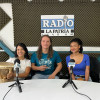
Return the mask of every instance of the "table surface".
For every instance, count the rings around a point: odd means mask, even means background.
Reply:
[[[68,80],[60,79],[36,79],[32,80],[24,80],[19,82],[21,82],[25,83],[21,85],[23,93],[19,93],[18,88],[17,86],[14,86],[10,92],[9,92],[5,98],[5,100],[89,100],[88,98],[82,95],[77,94],[73,89],[71,85],[72,84],[68,84],[65,88],[62,88],[62,85]],[[78,90],[77,91],[84,94],[88,95],[92,100],[100,100],[100,83],[89,82],[83,81],[77,81],[75,80],[73,81],[78,88]],[[0,100],[3,100],[3,98],[6,93],[6,92],[11,88],[7,87],[15,82],[8,82],[6,83],[1,83],[0,86]]]

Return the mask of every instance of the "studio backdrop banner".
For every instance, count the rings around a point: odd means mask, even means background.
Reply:
[[[42,35],[57,36],[74,36],[74,15],[41,15],[41,37]]]

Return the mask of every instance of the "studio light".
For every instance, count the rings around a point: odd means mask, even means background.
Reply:
[[[59,2],[63,2],[65,0],[59,0]]]
[[[33,0],[28,0],[26,1],[31,2]]]
[[[95,2],[97,0],[90,0],[91,2]]]

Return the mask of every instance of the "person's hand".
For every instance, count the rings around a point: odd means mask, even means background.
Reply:
[[[47,78],[50,79],[55,79],[55,75],[53,74],[52,74]]]
[[[10,79],[14,77],[14,73],[8,73],[7,75],[7,79]]]
[[[47,65],[42,65],[44,66],[40,66],[39,69],[41,71],[45,71],[48,67],[45,66]]]

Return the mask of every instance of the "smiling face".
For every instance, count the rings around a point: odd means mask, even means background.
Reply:
[[[43,49],[49,49],[49,48],[51,44],[50,39],[46,36],[44,36],[41,41],[42,50]]]
[[[80,48],[80,45],[76,42],[72,42],[70,45],[70,50],[72,53],[76,53],[79,52]]]
[[[17,53],[18,57],[24,57],[25,53],[24,49],[20,46],[18,46],[17,49]]]

